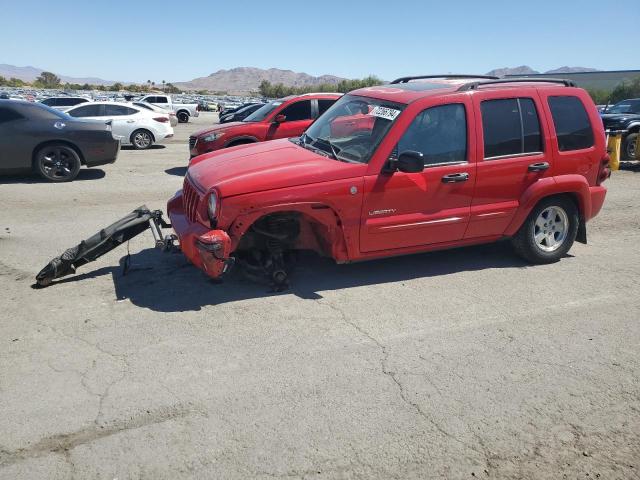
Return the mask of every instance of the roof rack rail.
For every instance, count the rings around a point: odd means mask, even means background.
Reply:
[[[423,79],[471,79],[475,78],[495,80],[500,78],[495,76],[481,75],[459,74],[444,74],[440,75],[431,75],[411,76],[401,77],[394,80],[389,84],[407,83],[412,80]]]
[[[555,83],[562,84],[567,87],[575,87],[576,85],[573,81],[565,79],[551,78],[532,78],[523,77],[519,78],[495,79],[485,81],[471,82],[460,86],[457,91],[461,92],[464,91],[475,90],[480,86],[497,84],[508,83],[521,83],[525,82],[540,83]]]

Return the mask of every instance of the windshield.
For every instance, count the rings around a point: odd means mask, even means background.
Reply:
[[[606,113],[615,113],[619,114],[628,113],[640,113],[640,101],[624,101],[616,104],[610,107],[606,111]]]
[[[265,120],[269,115],[272,112],[284,102],[281,100],[275,100],[264,105],[260,108],[245,118],[242,122],[256,122]]]
[[[300,137],[300,146],[315,150],[319,153],[323,153],[338,160],[353,163],[367,163],[375,150],[405,106],[405,105],[372,98],[349,95],[345,95],[332,106],[312,124],[310,128]]]

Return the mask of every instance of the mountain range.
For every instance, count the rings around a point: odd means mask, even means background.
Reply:
[[[231,94],[243,94],[253,91],[257,91],[261,82],[266,80],[273,84],[281,83],[287,86],[305,86],[323,84],[336,84],[344,78],[331,75],[312,76],[306,73],[300,73],[276,68],[264,69],[249,67],[238,67],[227,70],[219,70],[209,75],[182,82],[172,82],[179,88],[183,90],[206,90],[212,92],[227,92]],[[7,78],[15,77],[27,82],[32,82],[42,73],[43,69],[31,66],[21,67],[5,64],[0,64],[0,76]],[[486,74],[498,76],[535,74],[541,73],[528,66],[525,65],[513,68],[506,67],[492,70]],[[100,85],[112,85],[115,81],[92,77],[73,77],[59,74],[55,72],[63,82],[84,84],[85,83]],[[592,68],[566,66],[543,73],[555,74],[599,71]]]
[[[336,84],[344,78],[331,75],[312,76],[312,75],[274,68],[264,69],[249,67],[238,67],[227,70],[219,70],[205,77],[198,78],[185,82],[175,82],[176,87],[185,90],[204,90],[234,93],[244,93],[257,90],[261,82],[265,80],[273,84],[281,83],[287,86],[310,86],[322,84]]]
[[[565,66],[555,69],[543,72],[537,71],[526,65],[512,68],[507,67],[495,69],[487,72],[487,75],[502,77],[508,75],[527,75],[544,73],[545,74],[581,73],[588,72],[596,72],[600,70],[584,67],[573,67]]]
[[[0,64],[0,75],[8,79],[11,78],[16,78],[28,82],[34,81],[44,70],[40,68],[29,66],[22,67],[6,64]],[[99,85],[110,85],[117,82],[94,77],[74,77],[56,74],[63,82],[83,84],[85,83]]]

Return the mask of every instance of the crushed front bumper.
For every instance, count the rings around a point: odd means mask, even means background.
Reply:
[[[217,229],[211,229],[197,222],[192,222],[188,219],[184,210],[182,192],[180,191],[168,202],[167,209],[172,226],[180,241],[180,248],[189,261],[202,270],[212,278],[218,278],[226,272],[234,261],[230,256],[231,252],[231,239],[225,231]]]

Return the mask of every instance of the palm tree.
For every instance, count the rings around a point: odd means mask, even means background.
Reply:
[[[162,80],[163,88],[163,93],[165,90],[165,86],[166,84],[165,80]]]

